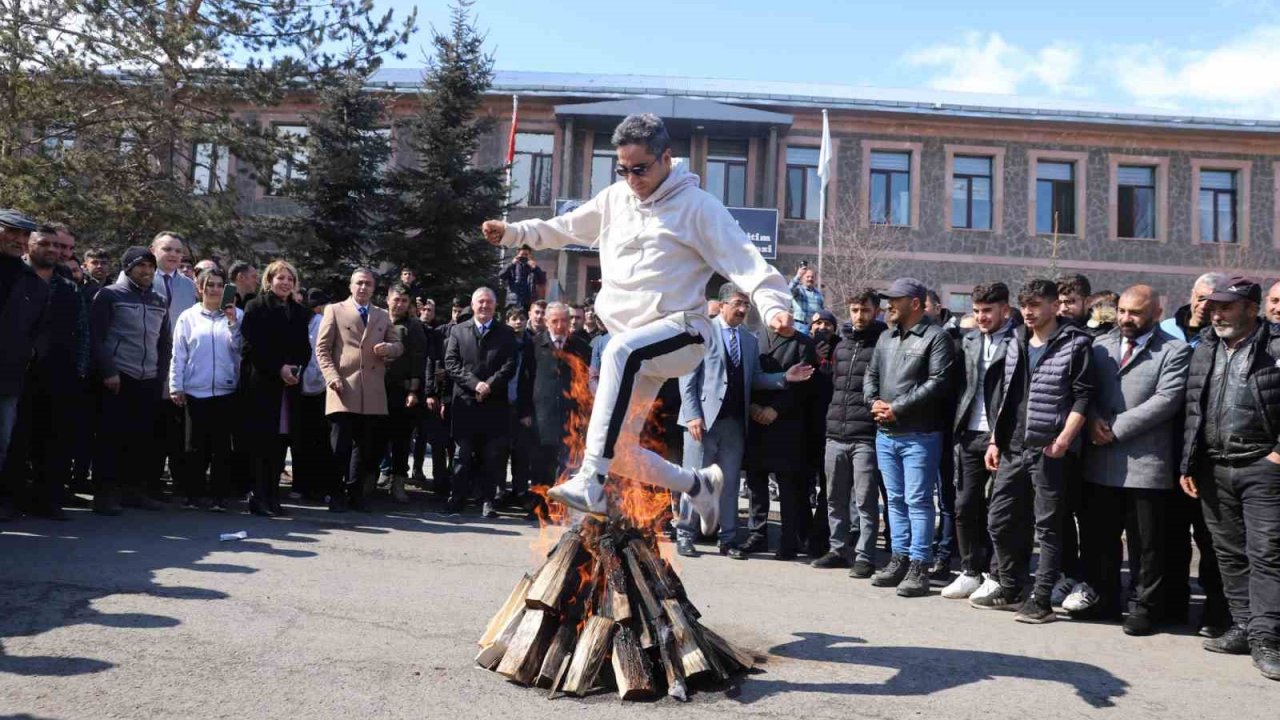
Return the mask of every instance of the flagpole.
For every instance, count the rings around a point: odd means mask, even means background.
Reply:
[[[512,114],[506,161],[506,189],[504,198],[502,219],[505,224],[508,219],[508,213],[511,197],[513,169],[518,123],[518,95],[512,94]],[[499,265],[505,261],[505,248],[499,245],[498,252]]]
[[[830,172],[831,156],[830,137],[828,121],[828,111],[824,108],[822,112],[823,123],[821,145],[818,170],[820,178],[819,226],[818,231],[818,256],[817,260],[819,283],[824,276],[823,272],[824,242],[826,196],[826,188]]]

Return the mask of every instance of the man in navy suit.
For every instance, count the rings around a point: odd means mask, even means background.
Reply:
[[[720,527],[718,535],[720,553],[737,559],[746,559],[736,542],[738,492],[747,431],[747,420],[752,389],[782,390],[787,383],[809,380],[814,370],[808,365],[798,365],[783,373],[765,374],[760,369],[758,339],[742,326],[750,306],[749,295],[728,282],[720,290],[721,313],[711,322],[716,330],[707,344],[706,355],[693,373],[679,378],[682,400],[679,423],[685,430],[683,466],[687,468],[699,468],[716,463],[723,469],[725,486],[720,498]],[[697,555],[692,542],[700,521],[687,497],[682,496],[677,527],[677,550],[682,556],[693,557]]]

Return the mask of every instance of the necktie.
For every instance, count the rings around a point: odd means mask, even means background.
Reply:
[[[1120,363],[1120,367],[1123,368],[1130,362],[1136,345],[1135,341],[1131,339],[1124,339],[1125,349]]]
[[[737,332],[737,328],[729,328],[730,337],[729,350],[734,366],[741,365],[740,348]]]
[[[162,274],[166,290],[165,295],[166,310],[170,308],[172,303],[172,293],[171,276],[166,274]]]
[[[563,339],[556,339],[554,342],[557,351],[563,351]]]
[[[362,321],[362,325],[367,326],[368,320],[368,308],[365,306],[360,306],[358,309]]]
[[[483,338],[487,331],[488,327],[487,325],[477,325],[476,328],[478,337]]]

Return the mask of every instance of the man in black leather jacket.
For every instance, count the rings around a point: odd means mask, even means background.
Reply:
[[[889,299],[888,322],[895,327],[879,336],[864,382],[864,397],[877,424],[876,444],[878,465],[887,490],[893,553],[889,563],[871,579],[874,586],[896,586],[901,597],[915,597],[929,594],[929,566],[933,562],[934,510],[933,500],[943,446],[944,429],[951,418],[939,409],[950,407],[955,354],[953,340],[925,314],[927,287],[914,278],[899,278],[883,295]]]
[[[1255,666],[1269,679],[1280,680],[1280,546],[1275,542],[1280,533],[1280,339],[1258,317],[1261,287],[1239,276],[1209,294],[1207,313],[1213,330],[1204,332],[1193,353],[1188,383],[1181,484],[1187,495],[1200,498],[1217,554],[1233,625],[1223,636],[1203,642],[1207,651],[1230,654],[1252,654]]]

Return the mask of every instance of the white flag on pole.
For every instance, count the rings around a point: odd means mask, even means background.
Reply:
[[[817,173],[821,181],[821,187],[824,192],[829,181],[832,163],[833,162],[831,141],[828,120],[827,112],[824,108],[823,113],[823,123],[821,145],[818,161]]]

